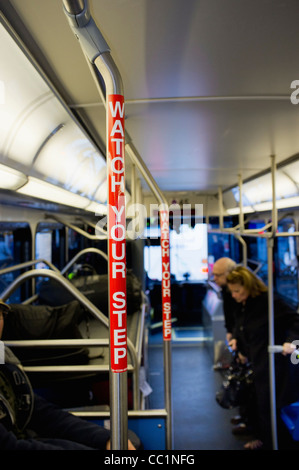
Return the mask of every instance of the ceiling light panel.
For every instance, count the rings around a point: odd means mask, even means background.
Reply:
[[[75,119],[51,86],[36,67],[21,44],[0,15],[0,65],[5,64],[1,69],[0,80],[1,84],[0,123],[0,162],[21,171],[28,176],[39,177],[71,191],[93,199],[97,190],[106,179],[106,162],[104,157],[90,140],[85,132]],[[107,194],[101,192],[100,202],[107,202]]]
[[[63,185],[65,189],[80,193],[88,198],[92,199],[96,188],[106,180],[106,165],[104,159],[100,157],[99,153],[86,138],[79,128],[73,122],[69,122],[54,134],[43,147],[35,160],[33,168],[39,175],[47,175],[51,181]],[[107,199],[107,194],[105,194],[104,201]]]
[[[27,177],[25,175],[18,171],[1,164],[0,165],[0,188],[3,189],[15,190],[20,187],[24,185],[27,181]]]
[[[0,63],[6,65],[1,67],[2,96],[4,99],[0,107],[0,149],[1,161],[4,162],[8,159],[19,162],[23,165],[30,166],[33,158],[42,142],[57,125],[57,123],[66,118],[66,113],[47,85],[1,23],[0,25]]]
[[[245,183],[242,186],[242,202],[244,206],[264,203],[272,200],[272,183],[271,174],[269,173]],[[297,186],[293,180],[286,172],[287,171],[284,167],[283,171],[281,170],[277,171],[275,177],[275,189],[276,199],[287,198],[298,194]],[[239,186],[232,189],[237,204],[239,204]]]
[[[74,194],[59,187],[37,179],[32,177],[29,177],[27,184],[26,184],[18,190],[19,193],[33,197],[54,202],[60,204],[66,205],[83,209],[87,207],[90,202],[88,199],[76,194]]]
[[[289,176],[289,177],[295,184],[299,185],[299,162],[298,160],[294,162],[289,164],[281,169],[281,171],[282,171]]]

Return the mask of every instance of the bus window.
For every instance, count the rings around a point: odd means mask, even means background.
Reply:
[[[69,254],[69,260],[71,260],[77,253],[85,248],[84,239],[84,237],[76,231],[70,228],[68,232],[68,243],[69,251],[68,256]]]
[[[259,276],[266,285],[268,284],[268,272],[267,249],[267,242],[266,238],[256,237],[250,237],[246,237],[247,250],[248,267]],[[256,221],[250,221],[247,228],[250,229],[256,229],[261,228],[265,226],[265,222],[262,220],[258,220]]]
[[[42,259],[47,261],[51,263],[52,261],[52,232],[38,232],[36,235],[36,251],[35,258],[38,259]],[[42,262],[37,264],[37,269],[41,269],[47,267],[45,263]]]
[[[289,236],[287,237],[277,237],[276,241],[275,258],[275,289],[278,294],[284,297],[286,301],[290,301],[297,306],[298,302],[298,281],[297,277],[298,267],[297,263],[296,242],[295,237]],[[289,219],[284,221],[278,225],[278,232],[289,232],[290,234],[295,231],[295,225],[293,221]]]
[[[181,224],[178,230],[170,230],[170,264],[172,276],[178,281],[205,281],[208,277],[208,267],[207,260],[208,256],[207,247],[207,224],[196,224],[193,228],[186,224]],[[156,237],[153,241],[148,237],[149,244],[145,245],[144,250],[144,256],[145,270],[149,279],[161,281],[162,277],[161,258],[161,248],[159,242]],[[156,236],[158,232],[154,231]]]
[[[0,224],[0,248],[1,252],[0,257],[0,270],[13,266],[18,265],[31,259],[31,245],[32,243],[30,226],[26,223],[20,222],[4,222]],[[26,281],[9,296],[9,303],[19,303],[31,295],[31,281]],[[0,275],[0,292],[2,292],[21,274],[22,270],[16,270],[14,271],[5,273]]]
[[[13,237],[12,233],[4,232],[6,233],[0,233],[0,269],[5,269],[3,268],[7,267],[12,264],[13,258]]]

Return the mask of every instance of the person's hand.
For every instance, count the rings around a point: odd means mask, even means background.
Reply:
[[[229,345],[233,351],[237,350],[237,340],[233,338],[233,339],[230,340]]]
[[[130,440],[128,440],[128,450],[136,450],[136,449]],[[107,442],[106,446],[106,450],[111,450],[111,445],[110,438]]]
[[[246,364],[248,362],[248,358],[239,352],[238,354],[238,358],[241,364]]]
[[[285,342],[283,345],[283,349],[282,354],[285,356],[289,354],[292,354],[296,348],[296,346],[292,343]]]
[[[134,446],[130,440],[128,440],[128,450],[136,450],[135,446]]]

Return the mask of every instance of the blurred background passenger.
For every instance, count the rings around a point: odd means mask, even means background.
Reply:
[[[230,292],[227,286],[227,277],[230,272],[236,267],[236,263],[231,259],[227,257],[222,257],[215,261],[213,268],[213,273],[214,281],[221,289],[223,304],[224,320],[225,318],[226,339],[228,343],[232,338],[232,332],[234,328],[234,311],[236,307],[236,302],[232,297]]]
[[[227,277],[227,283],[232,296],[238,304],[233,338],[230,343],[231,347],[237,351],[241,362],[249,361],[252,367],[257,411],[257,421],[255,425],[256,439],[246,444],[246,448],[253,449],[261,448],[272,449],[271,415],[270,406],[269,357],[268,348],[269,342],[268,319],[268,290],[265,284],[247,268],[240,266],[234,269]],[[283,425],[280,419],[279,411],[281,407],[298,399],[298,389],[291,381],[292,366],[289,355],[294,351],[295,347],[291,342],[299,337],[299,315],[277,297],[274,302],[275,336],[275,344],[283,346],[283,353],[275,355],[276,385],[276,400],[278,423],[278,430],[283,430]]]

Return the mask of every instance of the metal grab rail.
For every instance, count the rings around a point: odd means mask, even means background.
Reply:
[[[5,340],[4,344],[9,347],[47,348],[68,348],[88,346],[88,347],[109,346],[109,339],[69,339],[65,340],[57,339],[51,340]],[[93,365],[68,365],[50,366],[52,365],[44,366],[23,366],[24,370],[28,372],[100,372],[104,372],[109,371],[109,365],[101,365],[95,364]],[[128,370],[133,372],[134,370],[133,366],[128,365]]]
[[[92,347],[101,346],[107,346],[109,343],[108,339],[99,339],[90,338],[86,339],[56,339],[34,340],[5,340],[5,344],[11,347],[23,347],[25,346],[34,348],[35,347],[51,347],[55,348],[55,347],[59,346],[59,348],[67,348],[77,346],[88,346]]]
[[[94,253],[98,254],[103,257],[106,261],[108,261],[108,257],[106,253],[103,252],[103,251],[96,248],[91,247],[82,250],[73,257],[61,271],[61,274],[64,275],[77,260],[82,256],[87,253]]]
[[[269,344],[268,348],[268,352],[271,353],[281,353],[283,350],[283,346],[281,345],[274,345],[270,346]]]
[[[5,300],[25,281],[32,278],[37,277],[48,277],[53,279],[60,283],[78,300],[89,310],[93,313],[93,315],[97,318],[108,328],[108,318],[98,309],[74,286],[63,276],[60,273],[60,272],[43,269],[36,269],[34,270],[25,272],[18,276],[1,294],[2,299]]]
[[[43,259],[36,259],[38,260],[33,260],[25,262],[15,265],[0,270],[0,276],[5,274],[29,267],[31,267],[39,263],[43,263],[46,265],[55,272],[60,272],[57,267],[47,260]],[[25,304],[29,304],[33,302],[38,298],[38,294],[34,294],[30,298],[23,302],[21,303]]]
[[[45,218],[48,219],[52,219],[71,229],[87,238],[91,240],[100,240],[100,239],[104,240],[108,239],[106,235],[101,236],[97,234],[98,235],[93,235],[71,223],[53,214],[45,214]]]
[[[156,409],[154,410],[128,410],[128,416],[131,418],[150,418],[154,417],[167,418],[167,413],[165,409]],[[72,414],[79,417],[94,418],[109,418],[111,413],[107,410],[96,410],[89,411],[91,410],[81,410],[83,411],[75,410],[71,411]]]
[[[96,230],[102,232],[102,234],[106,236],[107,239],[108,235],[108,232],[102,227],[95,224],[88,220],[86,220],[80,217],[79,219],[77,216],[77,220],[82,220],[80,221],[87,225],[91,227],[96,231]]]
[[[19,276],[11,283],[9,287],[4,290],[1,295],[1,299],[5,300],[25,281],[37,277],[48,277],[57,281],[61,284],[81,303],[98,319],[109,329],[109,320],[99,309],[94,306],[90,300],[86,297],[62,275],[58,272],[44,269],[39,269],[25,272]],[[134,408],[138,408],[139,382],[139,376],[138,357],[131,339],[127,338],[127,345],[132,361],[132,369],[135,373],[133,375],[134,403]]]
[[[138,372],[141,364],[142,352],[143,333],[145,318],[145,312],[146,306],[144,301],[141,306],[141,320],[138,324],[138,328],[137,335],[136,344]],[[108,262],[108,257],[106,253],[96,248],[90,247],[82,250],[74,256],[70,262],[60,271],[63,276],[73,264],[83,255],[87,253],[94,253],[98,254],[103,257]],[[140,409],[139,381],[136,381],[133,375],[134,403],[134,409]],[[138,375],[139,378],[139,372]]]
[[[50,262],[46,260],[42,259],[36,259],[38,260],[34,260],[25,262],[2,269],[0,271],[0,276],[7,273],[33,266],[39,263],[43,263],[47,265],[48,267],[54,271],[59,273],[60,271]]]
[[[139,378],[139,373],[141,362],[141,351],[145,312],[145,306],[144,302],[141,306],[141,319],[139,323],[139,328],[137,334],[136,351],[133,344],[131,349],[130,344],[130,338],[128,341],[128,349],[133,365],[133,366],[128,365],[128,371],[135,371],[132,377],[133,383],[133,405],[134,409],[140,409],[140,403]],[[16,265],[0,270],[0,275],[33,266],[39,263],[44,263],[55,272],[62,275],[75,263],[78,258],[86,253],[92,252],[101,255],[107,262],[108,256],[103,251],[96,248],[91,247],[83,250],[76,254],[70,262],[60,271],[52,263],[47,260],[41,259],[33,260]],[[8,298],[11,294],[15,290],[19,287],[19,282],[16,286],[14,282],[2,293],[2,298]],[[33,274],[32,277],[37,277],[41,275],[44,277],[52,277],[48,270],[41,270],[43,274]],[[38,298],[38,293],[29,298],[22,304],[30,304]],[[100,319],[108,329],[107,318],[104,314],[104,317]],[[24,282],[28,278],[28,274],[24,277],[19,278],[20,283]],[[74,292],[70,292],[76,297],[75,292],[76,288],[71,284]],[[32,346],[28,341],[25,346]],[[29,272],[36,273],[36,269]],[[109,346],[108,339],[105,345]],[[63,340],[66,345],[68,340]],[[97,370],[102,370],[100,365]],[[13,291],[9,291],[10,287],[12,287]],[[34,343],[38,346],[38,340]],[[63,281],[59,279],[59,282],[63,283]],[[21,346],[21,341],[17,343]],[[98,315],[92,311],[95,316]],[[61,342],[58,346],[62,346]],[[97,308],[97,310],[103,315]]]
[[[171,341],[167,340],[163,340],[164,380],[164,392],[165,406],[167,413],[167,428],[166,445],[168,450],[173,448],[173,431],[172,408],[172,393],[171,388],[172,380],[171,378],[172,374],[171,351]],[[163,208],[164,207],[168,207],[167,201],[138,152],[128,134],[126,132],[126,150],[131,160],[136,166],[145,179],[151,190]],[[163,301],[163,284],[162,286],[162,303]],[[162,246],[161,248],[162,254],[163,252]]]

